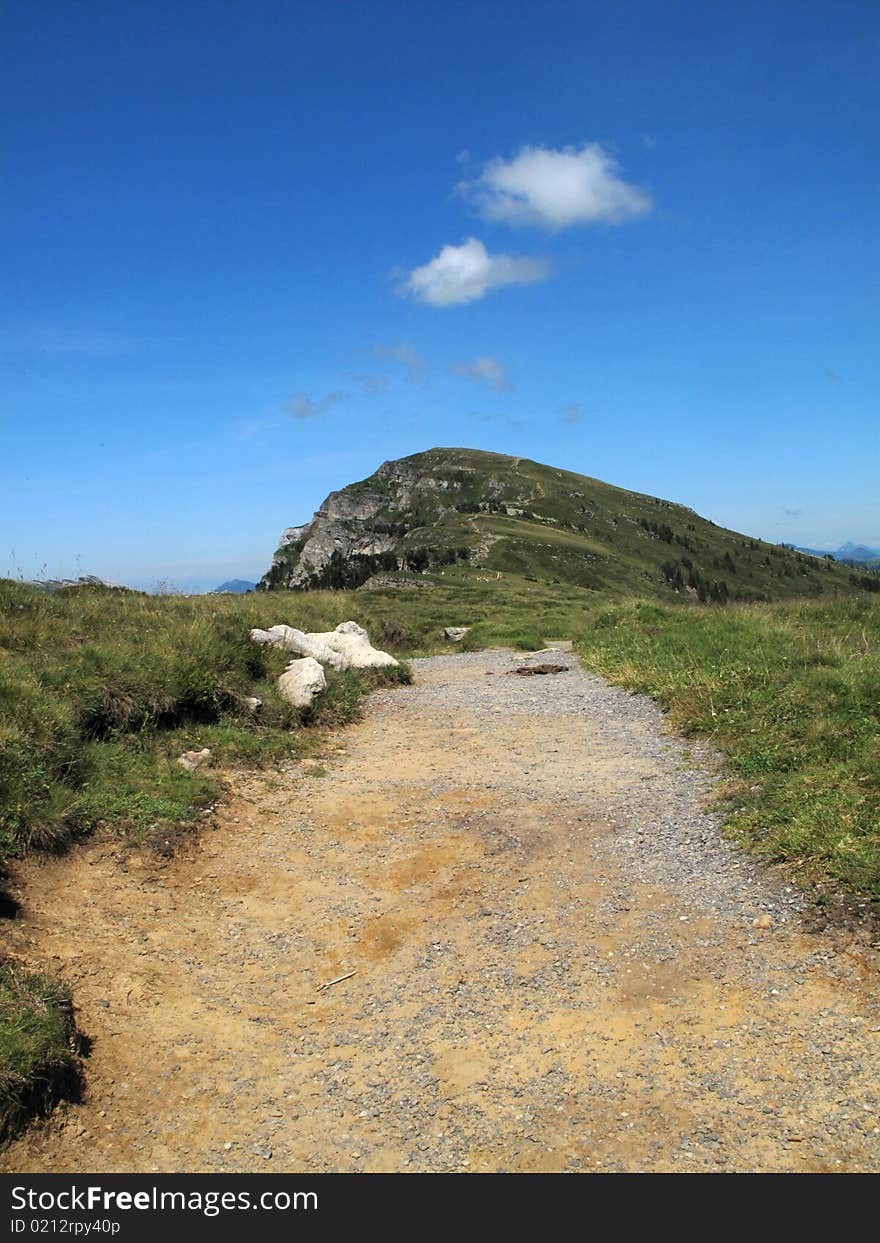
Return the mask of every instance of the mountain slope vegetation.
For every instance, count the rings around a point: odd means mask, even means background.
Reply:
[[[287,530],[261,589],[355,588],[373,580],[389,586],[419,577],[442,582],[503,575],[577,588],[615,598],[635,596],[671,601],[761,601],[880,588],[880,583],[845,566],[721,528],[684,506],[525,459],[473,450],[437,448],[382,465],[372,476],[330,495],[309,524]]]

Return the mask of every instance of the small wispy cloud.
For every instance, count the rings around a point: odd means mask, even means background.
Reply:
[[[421,356],[411,343],[404,342],[391,345],[380,345],[375,348],[376,357],[397,363],[404,367],[410,380],[415,381],[422,379],[427,369],[427,360]]]
[[[286,422],[285,417],[280,414],[238,419],[227,425],[228,432],[234,440],[250,440],[270,432],[275,432],[281,429]]]
[[[508,379],[505,366],[498,360],[490,356],[478,356],[469,361],[452,362],[449,366],[450,373],[455,374],[476,382],[485,383],[499,392],[511,390],[513,386]]]
[[[384,375],[370,374],[359,374],[351,377],[354,383],[358,384],[363,392],[369,395],[377,395],[387,389],[390,382],[388,377]]]
[[[527,257],[516,257],[504,254],[490,255],[481,241],[471,237],[459,246],[447,245],[428,263],[412,270],[396,290],[400,296],[410,296],[416,301],[439,307],[466,304],[480,299],[491,289],[508,285],[533,283],[547,278],[551,269],[545,261]]]
[[[803,509],[799,508],[789,508],[783,506],[782,511],[785,517],[793,519],[799,519],[803,514]]]
[[[576,425],[582,422],[585,416],[580,403],[570,403],[561,407],[559,412],[561,420],[568,425]]]
[[[577,225],[604,223],[618,224],[650,212],[652,204],[646,193],[620,176],[617,160],[597,143],[588,143],[579,150],[569,146],[558,150],[544,147],[525,146],[510,161],[499,158],[489,161],[478,178],[459,183],[457,190],[474,204],[484,219],[514,226],[537,226],[554,231]]]
[[[342,392],[332,392],[316,400],[306,393],[301,392],[293,395],[289,400],[287,407],[288,413],[295,419],[302,420],[321,417],[345,398]]]

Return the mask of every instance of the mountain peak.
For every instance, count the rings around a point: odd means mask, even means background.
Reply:
[[[720,528],[682,505],[616,487],[596,479],[520,457],[473,449],[437,447],[384,463],[369,477],[329,494],[309,524],[287,529],[260,589],[355,588],[378,576],[383,586],[515,575],[615,595],[682,596],[702,600],[754,600],[853,589],[845,569]]]

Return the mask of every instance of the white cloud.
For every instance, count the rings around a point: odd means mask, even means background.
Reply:
[[[422,378],[427,368],[427,360],[421,356],[412,344],[404,342],[389,346],[383,345],[377,346],[375,350],[377,357],[399,363],[407,370],[409,380],[416,381]]]
[[[289,413],[296,419],[308,419],[322,416],[345,397],[343,393],[333,392],[319,399],[313,399],[309,394],[301,392],[292,396],[288,404]]]
[[[479,356],[468,362],[452,362],[449,367],[450,372],[477,382],[484,382],[499,392],[509,390],[513,387],[507,378],[505,366],[498,360],[490,356]]]
[[[459,183],[458,190],[474,202],[485,219],[515,225],[533,225],[555,230],[577,225],[600,223],[618,224],[651,211],[651,200],[645,193],[620,177],[616,160],[598,144],[590,143],[577,150],[571,146],[558,150],[541,147],[525,147],[511,160],[495,159],[486,164],[480,177],[473,181]]]
[[[571,403],[560,408],[560,414],[562,421],[569,425],[575,425],[580,423],[585,416],[579,403]]]
[[[490,289],[506,285],[531,283],[545,279],[549,274],[549,265],[544,261],[526,257],[515,257],[503,254],[490,255],[481,241],[471,237],[459,246],[445,245],[438,255],[424,266],[414,269],[398,288],[398,294],[412,296],[415,300],[435,306],[447,306],[467,303],[481,299]]]

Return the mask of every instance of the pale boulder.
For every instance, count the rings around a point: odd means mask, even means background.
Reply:
[[[280,623],[266,631],[258,629],[251,630],[251,638],[257,642],[285,649],[299,655],[311,657],[338,670],[345,670],[350,666],[344,655],[336,651],[321,641],[322,636],[306,634],[300,630]]]
[[[281,624],[272,627],[267,631],[256,629],[250,630],[251,638],[257,642],[283,648],[314,659],[337,670],[344,670],[350,668],[389,667],[398,665],[398,661],[390,654],[374,648],[370,642],[367,631],[352,620],[339,624],[334,631],[306,633],[289,626]]]
[[[200,750],[191,750],[183,753],[178,759],[178,763],[188,770],[193,771],[205,764],[211,758],[211,751],[208,747]]]
[[[327,684],[323,669],[319,662],[312,657],[305,657],[291,662],[278,680],[277,684],[280,695],[289,703],[296,707],[309,707],[318,693],[326,689]]]
[[[351,620],[340,624],[334,631],[310,634],[308,638],[320,642],[347,659],[350,666],[354,668],[385,667],[397,666],[399,662],[391,655],[372,646],[367,631]]]

